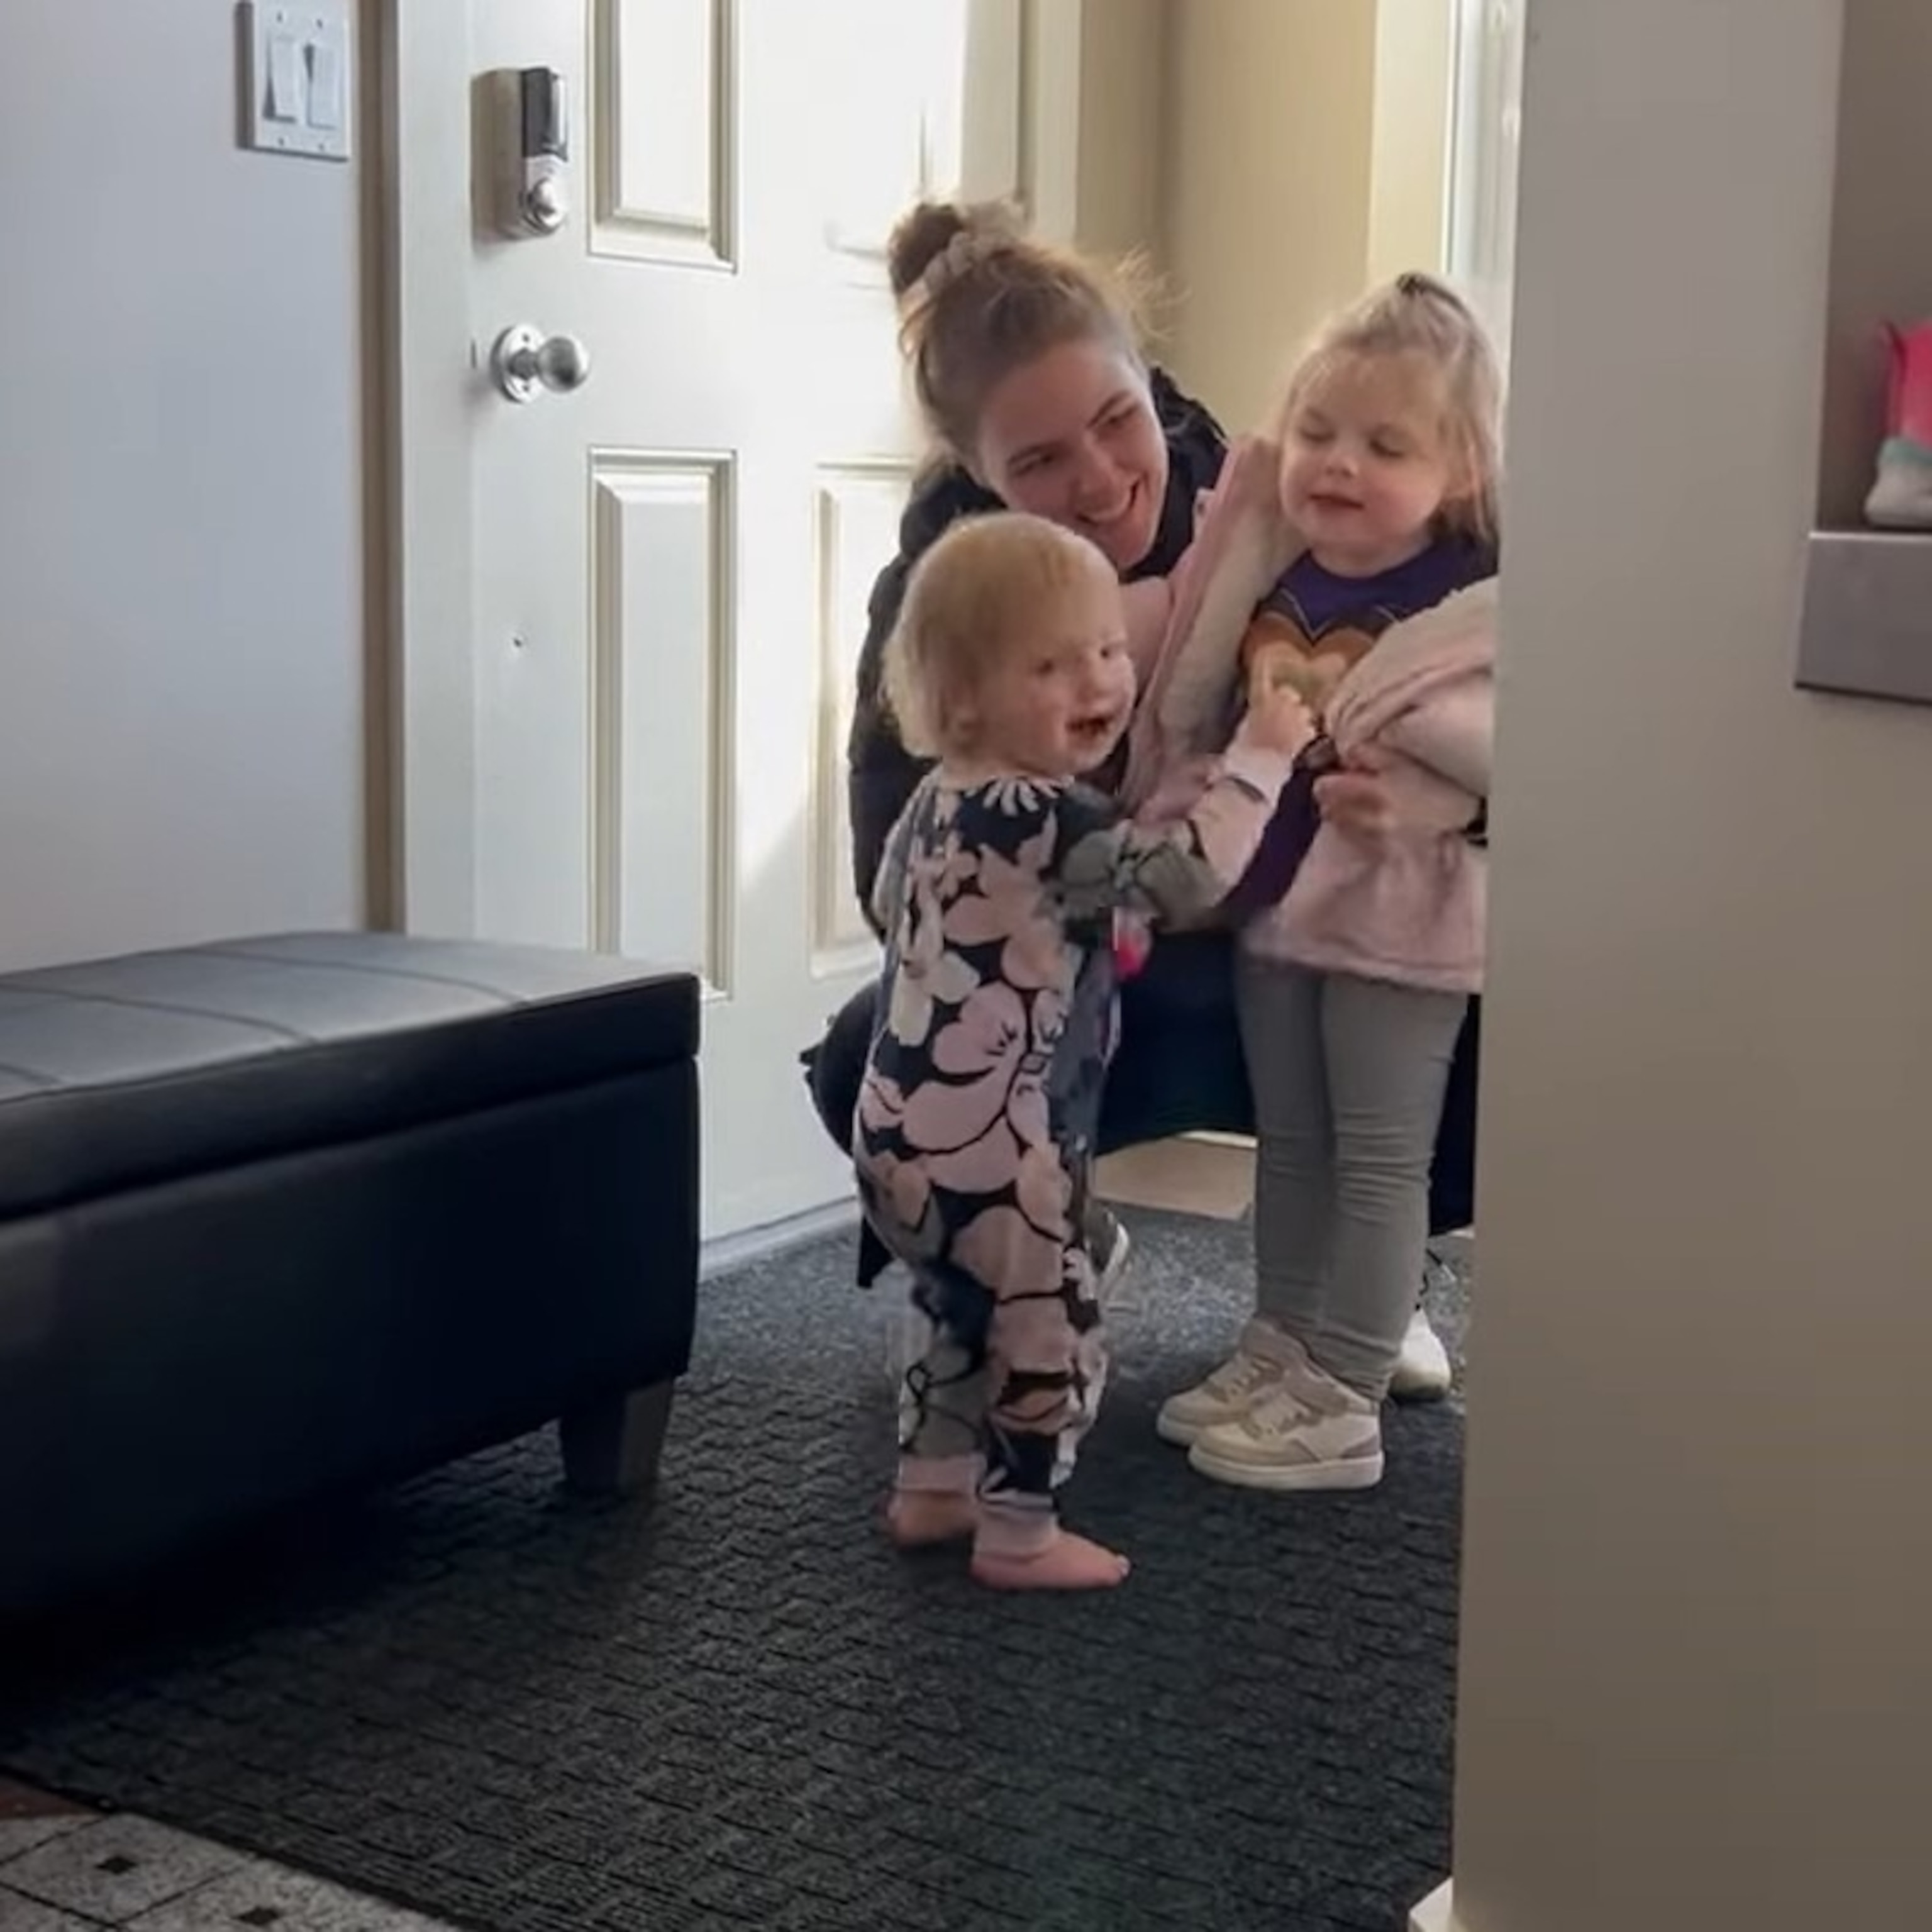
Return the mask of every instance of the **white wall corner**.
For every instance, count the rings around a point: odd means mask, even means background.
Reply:
[[[1409,1932],[1467,1932],[1454,1912],[1453,1881],[1443,1885],[1416,1906],[1409,1919]]]
[[[1371,178],[1367,246],[1368,280],[1376,283],[1411,268],[1439,272],[1448,256],[1448,161],[1456,63],[1456,0],[1377,0],[1372,105]]]

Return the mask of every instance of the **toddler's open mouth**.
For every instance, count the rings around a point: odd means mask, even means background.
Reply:
[[[1071,720],[1068,732],[1076,746],[1085,754],[1104,753],[1118,735],[1124,722],[1120,712],[1112,710],[1104,712],[1088,713]]]

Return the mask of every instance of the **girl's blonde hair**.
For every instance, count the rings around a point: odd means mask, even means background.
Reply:
[[[900,219],[887,245],[889,278],[901,313],[901,344],[920,410],[930,434],[947,455],[971,466],[985,399],[1005,376],[1051,350],[1070,342],[1096,341],[1120,352],[1144,371],[1143,334],[1152,278],[1137,256],[1111,266],[1070,248],[1054,246],[1030,235],[1019,213],[1004,203],[920,202]]]
[[[952,524],[919,560],[910,573],[898,621],[885,646],[884,694],[906,748],[920,758],[958,754],[974,748],[971,705],[985,679],[1016,646],[1050,632],[1055,616],[1076,592],[1098,588],[1118,597],[1118,584],[1112,567],[1095,545],[1058,525],[1027,513],[1001,511],[965,518]]]
[[[1487,333],[1466,302],[1446,284],[1429,275],[1411,272],[1375,290],[1324,324],[1306,346],[1291,377],[1281,416],[1283,430],[1311,389],[1340,367],[1359,358],[1412,358],[1426,362],[1440,377],[1444,414],[1443,434],[1464,486],[1444,503],[1438,520],[1444,530],[1492,548],[1498,542],[1502,384],[1499,366]]]

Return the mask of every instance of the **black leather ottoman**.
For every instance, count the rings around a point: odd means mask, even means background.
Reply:
[[[407,1476],[558,1418],[569,1478],[598,1489],[646,1485],[653,1473],[674,1381],[688,1366],[698,1270],[698,987],[693,978],[590,956],[354,933],[265,938],[0,977],[0,1617],[31,1612],[290,1504]]]

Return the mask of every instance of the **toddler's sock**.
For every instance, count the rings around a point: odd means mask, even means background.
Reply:
[[[984,1465],[977,1456],[938,1458],[902,1456],[887,1513],[887,1528],[902,1548],[918,1548],[963,1540],[974,1534],[980,1517],[976,1492]]]
[[[1130,1568],[1126,1557],[1061,1528],[1049,1501],[1029,1498],[983,1503],[974,1545],[972,1575],[987,1587],[1010,1590],[1080,1590],[1114,1587],[1124,1580]]]

